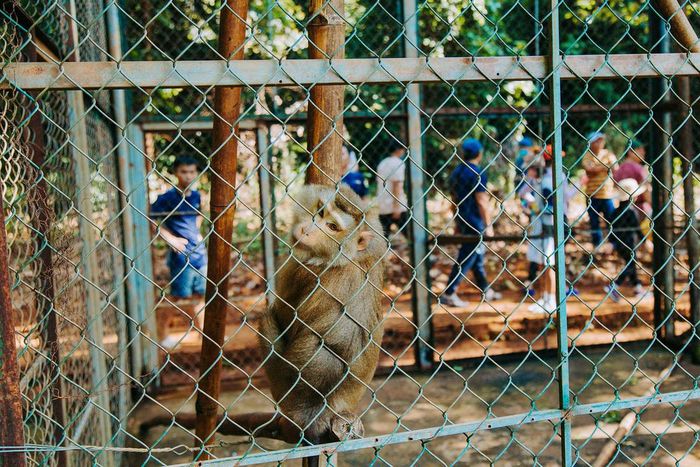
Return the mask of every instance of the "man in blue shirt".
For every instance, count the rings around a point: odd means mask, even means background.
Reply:
[[[206,268],[207,262],[206,249],[200,231],[202,220],[201,211],[201,195],[194,187],[198,173],[197,161],[191,157],[180,157],[174,163],[173,170],[177,180],[177,186],[160,195],[152,205],[150,217],[161,220],[158,232],[170,247],[167,261],[171,278],[171,293],[176,299],[198,298],[201,306],[195,306],[192,312],[195,327],[201,330],[203,318],[203,298],[206,286]]]
[[[487,176],[486,171],[478,166],[482,158],[483,146],[478,140],[470,138],[464,141],[461,148],[463,162],[452,173],[449,180],[454,204],[457,208],[457,215],[456,219],[457,229],[460,234],[474,236],[492,236],[493,232],[488,204],[489,195],[486,190]],[[459,251],[457,261],[453,268],[448,280],[447,287],[440,298],[440,303],[450,306],[463,307],[467,304],[457,296],[456,290],[461,280],[469,270],[473,271],[476,286],[481,290],[486,300],[496,300],[501,296],[490,289],[486,277],[484,265],[484,247],[480,240],[475,239],[464,242]]]

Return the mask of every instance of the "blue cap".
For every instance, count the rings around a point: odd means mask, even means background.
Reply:
[[[465,159],[470,160],[476,158],[483,149],[483,145],[476,139],[472,138],[467,138],[462,144],[462,149]]]
[[[523,137],[519,142],[519,146],[522,147],[532,147],[533,145],[533,143],[531,139],[527,137]]]
[[[603,138],[607,137],[606,136],[605,134],[599,131],[595,131],[588,135],[588,143],[592,143],[597,140]]]

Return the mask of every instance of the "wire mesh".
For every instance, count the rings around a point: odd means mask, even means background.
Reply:
[[[2,178],[14,323],[21,380],[25,447],[0,446],[0,451],[21,450],[30,464],[176,464],[216,457],[224,463],[268,463],[315,456],[334,464],[331,453],[356,464],[643,464],[700,462],[699,440],[697,232],[695,119],[698,58],[661,13],[660,2],[607,0],[603,2],[350,0],[318,2],[316,14],[292,0],[254,0],[231,22],[245,22],[244,61],[232,60],[218,51],[221,12],[244,2],[44,0],[2,2]],[[355,227],[373,238],[389,240],[353,290],[350,276],[336,289],[333,268],[360,262],[353,231],[340,238],[336,255],[310,257],[296,229],[303,218],[325,233],[319,243],[338,238],[325,217],[348,203],[367,210]],[[235,85],[241,89],[240,116],[223,124],[215,93]],[[308,174],[338,168],[338,176],[317,204],[309,205]],[[213,342],[225,391],[203,394],[216,365],[202,368],[200,353]],[[365,432],[317,436],[318,420],[330,423],[359,419]],[[212,399],[217,431],[193,441],[207,401]],[[227,214],[236,211],[223,258],[211,254]],[[229,175],[215,170],[233,140],[237,165]],[[271,313],[283,314],[280,335],[272,338],[264,329]],[[676,13],[699,25],[696,2],[682,2]],[[310,349],[299,362],[287,350],[301,334]],[[368,327],[353,312],[377,309],[378,322]],[[216,303],[223,304],[221,341],[214,334]],[[344,33],[339,45],[319,39],[334,27]],[[349,402],[338,395],[358,385],[362,395]],[[297,406],[321,407],[315,416],[299,417]],[[331,383],[318,376],[334,367],[340,376]],[[217,205],[221,181],[232,197]],[[344,154],[323,152],[339,141]],[[329,294],[321,311],[308,308]],[[315,49],[324,59],[302,61]],[[357,365],[368,354],[370,371]],[[336,315],[320,330],[319,318]],[[178,169],[197,166],[187,177]],[[357,297],[373,297],[358,308]]]

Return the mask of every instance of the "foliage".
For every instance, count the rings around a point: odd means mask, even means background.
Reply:
[[[526,109],[548,106],[546,82],[479,82],[424,84],[422,102],[426,172],[441,187],[452,166],[458,145],[466,137],[479,137],[486,145],[486,159],[495,182],[503,185],[510,175],[513,140],[526,133],[545,145],[549,129],[545,117],[519,113]],[[547,53],[548,3],[543,0],[502,1],[468,0],[426,0],[417,2],[421,54],[428,57],[530,55]],[[220,0],[152,2],[124,0],[127,26],[126,58],[161,60],[216,58],[216,35]],[[586,82],[579,80],[563,83],[565,122],[563,129],[567,162],[574,171],[586,147],[586,135],[595,129],[607,132],[616,152],[623,152],[631,136],[641,140],[647,136],[649,114],[618,113],[615,109],[621,105],[649,103],[649,80],[597,80]],[[651,47],[648,2],[617,0],[606,1],[576,0],[561,4],[561,49],[564,54],[644,53]],[[407,93],[403,84],[348,86],[346,93],[346,115],[365,115],[366,120],[346,120],[348,143],[361,157],[368,175],[382,157],[386,141],[396,138],[407,144],[406,126],[393,119],[406,113]],[[246,58],[305,58],[308,45],[305,33],[306,5],[289,0],[251,0]],[[395,57],[403,55],[402,2],[398,0],[350,0],[345,3],[347,57]],[[146,108],[142,118],[202,118],[211,116],[211,92],[189,88],[180,90],[160,90],[133,96],[133,112]],[[263,95],[255,88],[244,89],[245,119],[267,111],[286,123],[303,122],[309,91],[300,88],[266,89]],[[296,165],[307,161],[302,124],[299,137],[286,140]],[[567,112],[578,104],[600,108],[601,112],[585,115]]]

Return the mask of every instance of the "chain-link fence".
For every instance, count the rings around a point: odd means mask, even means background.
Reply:
[[[8,301],[0,294],[0,366],[9,388],[0,408],[0,461],[37,464],[178,464],[196,461],[237,465],[290,461],[387,465],[518,464],[607,465],[611,463],[695,465],[700,462],[700,371],[697,207],[696,92],[700,45],[693,30],[700,21],[697,2],[655,1],[402,1],[180,0],[10,0],[1,3],[2,197],[8,265],[0,274],[7,282]]]

